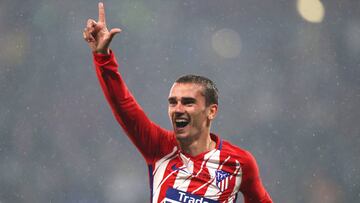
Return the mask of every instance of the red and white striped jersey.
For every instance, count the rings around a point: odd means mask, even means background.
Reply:
[[[151,194],[151,202],[178,203],[178,202],[195,203],[235,202],[237,197],[238,192],[242,192],[246,203],[268,203],[272,201],[261,182],[257,165],[253,156],[248,152],[233,145],[229,142],[221,139],[217,135],[211,134],[211,138],[216,142],[216,148],[193,157],[182,152],[176,140],[175,136],[172,132],[162,128],[151,121],[146,115],[129,91],[118,70],[118,65],[112,52],[108,55],[94,53],[94,60],[97,75],[104,93],[111,107],[115,117],[128,136],[144,157],[148,165]]]

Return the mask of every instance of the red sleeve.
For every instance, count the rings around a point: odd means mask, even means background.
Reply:
[[[243,193],[244,197],[245,203],[272,203],[271,197],[269,195],[265,189],[262,183],[260,178],[259,171],[255,158],[250,154],[252,153],[247,152],[248,156],[248,158],[242,167],[243,176],[242,178],[242,182],[240,186],[240,191]]]
[[[155,124],[149,119],[131,94],[121,76],[118,70],[118,64],[112,51],[111,51],[109,55],[93,53],[96,73],[103,91],[108,102],[116,119],[128,136],[145,158],[149,164],[158,155],[162,153],[167,153],[164,151],[172,150],[171,145],[165,142],[173,143],[173,137],[171,133]],[[160,148],[160,140],[162,144]]]

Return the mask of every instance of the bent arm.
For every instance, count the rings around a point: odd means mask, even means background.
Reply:
[[[136,146],[145,158],[148,163],[158,154],[161,153],[160,150],[165,150],[163,144],[160,149],[160,141],[164,143],[167,139],[170,143],[172,137],[170,132],[153,123],[146,115],[133,96],[128,89],[118,70],[118,64],[112,51],[110,51],[110,54],[93,53],[96,72],[98,78],[102,89],[116,119],[131,140]]]

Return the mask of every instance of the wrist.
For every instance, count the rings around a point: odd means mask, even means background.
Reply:
[[[94,53],[99,54],[109,55],[110,53],[110,49],[108,48],[106,49],[95,50]]]
[[[100,66],[101,66],[108,63],[113,57],[114,59],[114,55],[112,53],[112,49],[111,51],[110,49],[109,54],[104,54],[99,52],[95,52],[94,50],[93,55],[94,59],[95,63],[96,63]]]

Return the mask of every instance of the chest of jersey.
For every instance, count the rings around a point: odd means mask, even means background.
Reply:
[[[241,170],[240,163],[229,155],[221,154],[219,150],[213,150],[203,155],[194,158],[190,158],[177,151],[167,157],[163,160],[159,160],[156,165],[153,175],[154,179],[153,184],[153,202],[208,202],[233,202],[228,200],[234,200],[241,183]]]

